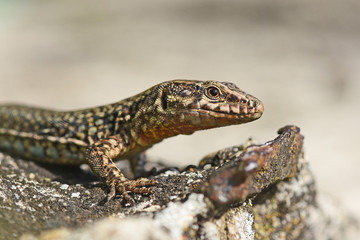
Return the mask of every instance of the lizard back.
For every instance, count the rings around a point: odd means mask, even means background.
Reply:
[[[4,105],[0,107],[0,150],[22,157],[33,160],[51,163],[68,164],[80,164],[85,162],[85,148],[90,144],[110,134],[114,131],[114,122],[116,117],[116,113],[110,110],[110,105],[101,107],[77,111],[61,112],[40,108],[30,107],[22,105]]]

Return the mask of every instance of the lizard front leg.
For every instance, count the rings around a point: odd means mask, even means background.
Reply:
[[[155,185],[157,183],[155,180],[151,180],[144,178],[133,180],[128,180],[121,171],[115,164],[112,159],[115,159],[120,156],[127,151],[126,146],[129,145],[125,143],[128,142],[119,136],[114,136],[106,139],[101,140],[92,145],[87,148],[87,152],[86,159],[93,172],[98,176],[98,178],[106,184],[110,191],[107,197],[108,201],[115,197],[116,193],[118,193],[122,195],[126,201],[133,205],[134,201],[132,197],[128,194],[128,190],[135,193],[152,193],[149,189],[143,187]]]

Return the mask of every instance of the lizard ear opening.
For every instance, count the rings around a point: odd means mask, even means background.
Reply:
[[[163,92],[161,96],[161,105],[164,111],[165,110],[167,109],[167,93],[165,92]]]

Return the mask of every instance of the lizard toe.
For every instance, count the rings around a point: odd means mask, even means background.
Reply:
[[[119,181],[121,180],[116,181],[112,184],[110,188],[110,192],[108,195],[108,200],[110,200],[115,197],[116,192],[117,193],[123,196],[126,201],[131,205],[133,206],[135,203],[134,199],[130,196],[128,192],[136,193],[141,194],[148,194],[152,193],[152,188],[149,186],[152,186],[158,183],[157,181],[152,179],[141,178],[139,179],[133,180]]]

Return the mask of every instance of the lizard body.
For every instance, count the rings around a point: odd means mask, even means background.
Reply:
[[[139,94],[116,103],[77,111],[56,111],[19,105],[0,105],[0,150],[32,160],[58,164],[77,164],[88,163],[93,171],[110,189],[108,200],[112,199],[116,193],[122,194],[128,202],[134,203],[133,199],[129,196],[128,191],[136,193],[150,193],[149,189],[143,187],[156,184],[155,180],[142,178],[134,180],[128,180],[116,166],[113,161],[126,158],[134,161],[131,163],[133,170],[136,165],[135,157],[150,147],[166,138],[182,134],[191,134],[195,131],[199,130],[249,122],[258,119],[262,114],[264,109],[260,100],[246,93],[231,83],[211,81],[179,80],[174,80],[161,83]]]

